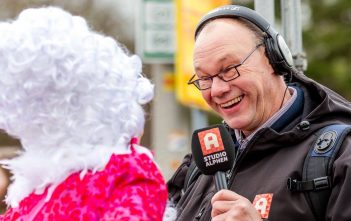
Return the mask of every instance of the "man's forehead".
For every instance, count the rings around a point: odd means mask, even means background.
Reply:
[[[254,33],[241,23],[233,19],[229,18],[221,18],[212,21],[205,25],[204,29],[200,32],[195,42],[195,51],[210,44],[216,44],[220,45],[229,44],[245,44],[254,45],[256,41]]]
[[[204,66],[208,67],[211,63],[214,67],[214,68],[218,68],[218,66],[220,66],[227,61],[233,60],[233,54],[229,54],[229,52],[227,56],[223,56],[216,58],[211,59],[211,62],[205,63],[197,61],[199,60],[194,60],[194,70],[202,72],[204,67],[202,66]]]
[[[245,27],[239,23],[235,26],[231,24],[229,26],[227,22],[234,19],[215,19],[219,21],[214,21],[209,24],[202,30],[195,41],[194,54],[198,54],[201,56],[202,53],[208,53],[212,52],[212,53],[223,50],[227,48],[247,47],[249,51],[256,43],[255,40],[255,35],[249,30]]]
[[[229,30],[227,31],[233,30],[233,31],[238,29],[239,30],[245,29],[249,32],[248,28],[237,19],[231,18],[217,18],[206,23],[200,32],[198,36],[202,34],[201,33],[205,32],[207,33],[213,31],[213,29],[217,29],[224,28]],[[217,33],[218,35],[221,33]]]

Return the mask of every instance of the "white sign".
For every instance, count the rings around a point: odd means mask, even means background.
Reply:
[[[138,18],[136,23],[137,27],[136,34],[137,32],[136,45],[137,53],[141,56],[144,62],[155,63],[173,63],[175,47],[175,26],[174,5],[173,1],[167,0],[140,0],[139,9],[140,9],[137,14]]]

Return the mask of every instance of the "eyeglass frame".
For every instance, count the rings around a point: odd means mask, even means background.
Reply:
[[[211,88],[213,83],[213,78],[217,77],[221,79],[222,81],[227,82],[231,81],[239,77],[240,77],[240,73],[238,69],[237,68],[244,64],[244,62],[261,46],[265,44],[263,43],[259,43],[261,44],[256,45],[254,49],[238,64],[235,64],[227,66],[224,70],[222,70],[218,73],[212,76],[204,77],[206,78],[201,78],[194,80],[193,80],[196,76],[196,74],[193,75],[187,83],[188,85],[192,84],[195,85],[196,88],[200,90],[206,90]],[[231,69],[235,68],[237,74],[238,75],[229,80],[225,80],[221,74],[223,75],[224,74],[231,70]],[[201,80],[205,80],[203,79],[210,80],[211,80],[212,83],[211,84],[208,88],[200,89],[199,83],[197,83]]]

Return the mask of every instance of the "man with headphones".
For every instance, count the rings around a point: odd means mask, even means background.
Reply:
[[[351,125],[351,104],[339,95],[295,70],[291,54],[282,36],[277,33],[266,20],[253,10],[237,5],[228,5],[217,8],[205,15],[200,21],[195,31],[194,66],[195,73],[188,83],[193,84],[201,91],[203,97],[212,109],[222,118],[225,125],[231,133],[237,150],[233,168],[226,173],[228,189],[216,192],[213,176],[200,175],[189,184],[186,177],[195,177],[194,169],[190,169],[193,161],[190,153],[185,157],[182,164],[168,183],[170,199],[178,206],[178,220],[210,220],[214,221],[227,220],[253,221],[264,220],[279,221],[346,220],[351,218],[351,208],[346,207],[351,204],[351,194],[348,187],[351,182],[351,147],[351,136],[346,136],[335,158],[332,168],[333,175],[326,180],[327,187],[319,188],[320,180],[324,184],[325,179],[313,180],[312,191],[330,188],[328,201],[322,209],[324,218],[318,217],[310,207],[310,203],[302,188],[295,188],[302,191],[287,188],[287,181],[301,180],[304,161],[316,139],[316,132],[328,125],[337,124]],[[296,186],[301,187],[309,186],[309,183],[302,181]]]

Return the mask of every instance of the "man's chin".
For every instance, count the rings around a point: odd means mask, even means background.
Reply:
[[[229,127],[235,129],[239,129],[244,128],[244,123],[237,120],[230,119],[232,120],[224,120]]]

